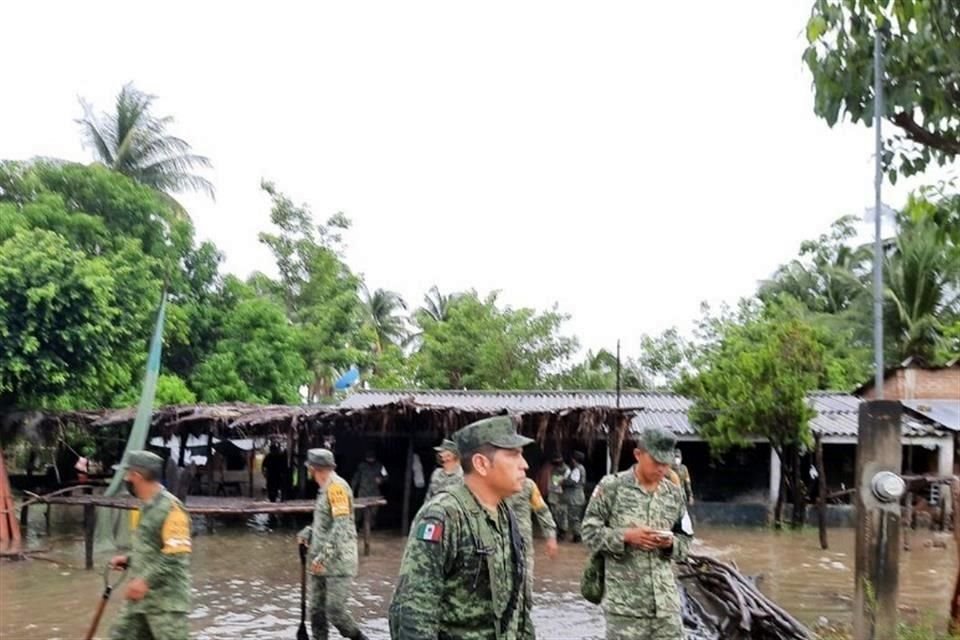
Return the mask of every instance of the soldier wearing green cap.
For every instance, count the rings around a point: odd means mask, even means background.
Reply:
[[[463,483],[446,489],[425,503],[414,520],[401,565],[399,581],[390,606],[389,619],[391,637],[397,640],[530,640],[534,637],[526,579],[524,542],[516,518],[504,500],[522,489],[527,467],[521,448],[533,441],[518,434],[512,418],[500,416],[473,423],[455,433],[453,439],[461,455],[464,473]]]
[[[603,602],[608,640],[679,640],[684,637],[678,588],[671,563],[685,558],[692,540],[693,530],[682,489],[666,478],[673,460],[676,438],[666,430],[654,428],[641,433],[634,454],[636,462],[630,470],[606,476],[597,486],[589,502],[583,524],[584,541],[591,551],[602,553],[605,560],[605,574]]]
[[[354,640],[362,640],[366,638],[347,609],[347,601],[358,566],[357,534],[354,516],[353,495],[350,485],[335,472],[336,464],[333,453],[329,449],[315,448],[307,451],[306,465],[318,487],[312,525],[305,528],[298,533],[298,544],[309,546],[308,557],[310,561],[309,608],[313,637],[318,640],[327,640],[329,621],[343,636]]]
[[[115,468],[122,474],[128,491],[143,502],[137,527],[133,534],[131,554],[113,557],[110,563],[114,569],[127,569],[130,575],[124,593],[126,602],[111,630],[113,640],[185,640],[189,633],[188,613],[190,609],[190,556],[192,548],[189,517],[182,503],[162,486],[160,480],[164,463],[160,456],[143,449],[128,452],[125,462]]]
[[[444,439],[439,446],[434,447],[440,466],[433,471],[425,500],[428,500],[441,491],[445,489],[462,483],[463,475],[459,452],[456,443],[449,439]]]

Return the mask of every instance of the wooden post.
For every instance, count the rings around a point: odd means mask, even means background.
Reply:
[[[248,496],[252,499],[254,495],[254,471],[255,449],[253,444],[251,444],[251,448],[248,460],[248,475],[249,487]]]
[[[402,535],[406,536],[409,532],[410,521],[409,517],[412,488],[413,445],[414,436],[412,434],[408,441],[406,467],[404,477],[404,489],[402,509]]]
[[[188,431],[180,434],[180,443],[178,455],[178,467],[183,468],[185,465],[185,455],[187,446],[188,438]]]
[[[370,540],[372,524],[371,522],[372,518],[372,510],[369,506],[364,509],[363,520],[363,556],[369,556],[370,552]]]
[[[902,466],[901,431],[902,405],[897,401],[868,401],[860,405],[857,454],[856,454],[857,520],[854,584],[853,624],[855,640],[884,640],[895,637],[897,622],[897,602],[901,512],[899,499],[883,502],[874,492],[873,479],[880,472],[900,473]]]
[[[953,532],[956,544],[958,555],[960,555],[960,478],[954,477],[951,483],[945,488],[950,490],[952,495],[953,523]],[[950,607],[950,612],[951,620],[949,626],[950,633],[960,634],[960,566],[958,566],[958,570],[953,597]]]
[[[213,452],[213,446],[212,439],[213,441],[212,429],[208,431],[207,448],[207,465],[208,487],[208,495],[215,495],[214,484]]]
[[[95,508],[93,504],[84,504],[83,511],[84,540],[85,556],[85,568],[90,571],[93,567],[94,535],[95,531]]]
[[[819,533],[821,549],[828,550],[827,527],[827,508],[826,504],[827,482],[825,473],[824,456],[823,451],[822,434],[816,432],[815,437],[815,463],[818,475],[818,496],[817,503],[818,507]]]
[[[307,475],[305,466],[308,446],[307,435],[305,428],[299,427],[298,432],[297,461],[298,497],[304,498],[306,493],[306,485]]]

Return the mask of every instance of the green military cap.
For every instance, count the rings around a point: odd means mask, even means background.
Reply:
[[[145,450],[134,450],[129,452],[124,461],[121,464],[113,466],[115,470],[120,471],[132,470],[137,471],[146,471],[156,476],[160,476],[162,472],[164,463],[163,458],[156,454]]]
[[[637,440],[637,447],[647,452],[658,462],[662,464],[669,464],[673,462],[674,454],[676,447],[676,438],[671,432],[661,428],[654,427],[646,429],[642,432]]]
[[[315,448],[307,450],[307,459],[304,466],[319,468],[336,468],[336,464],[333,452],[325,448]]]
[[[444,439],[440,445],[433,448],[435,451],[440,452],[447,451],[459,456],[459,450],[456,443],[450,439]]]
[[[485,445],[491,445],[498,448],[509,449],[520,448],[532,443],[532,439],[519,435],[512,419],[508,416],[497,416],[472,423],[453,434],[453,439],[460,452],[473,452]]]

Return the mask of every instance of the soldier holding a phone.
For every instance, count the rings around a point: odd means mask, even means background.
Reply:
[[[673,562],[684,559],[692,542],[693,530],[683,491],[666,477],[674,457],[676,438],[666,430],[655,428],[640,434],[634,454],[636,462],[630,470],[606,476],[596,487],[587,507],[582,527],[584,542],[591,551],[603,553],[606,566],[602,606],[605,614],[608,640],[680,640],[684,637],[679,594],[672,566]]]

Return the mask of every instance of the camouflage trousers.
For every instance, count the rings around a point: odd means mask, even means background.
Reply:
[[[685,637],[682,620],[680,614],[667,617],[631,617],[608,614],[606,616],[606,640],[683,640]]]
[[[567,503],[552,503],[548,505],[558,529],[558,540],[562,539],[562,534],[568,530],[568,516],[569,512]]]
[[[110,638],[114,640],[186,640],[189,636],[189,624],[186,613],[178,612],[141,613],[132,611],[129,606],[124,606],[111,629]]]
[[[581,527],[584,510],[584,504],[569,504],[567,507],[567,512],[566,516],[567,524],[566,530],[570,532],[575,539],[579,539],[581,536]]]
[[[313,639],[318,640],[327,640],[329,636],[328,624],[334,626],[343,637],[353,639],[362,637],[360,630],[347,608],[347,602],[354,578],[345,576],[341,577],[310,576],[308,595],[308,607]]]

